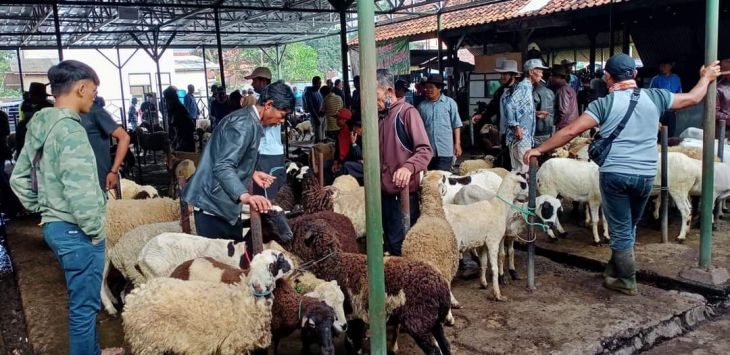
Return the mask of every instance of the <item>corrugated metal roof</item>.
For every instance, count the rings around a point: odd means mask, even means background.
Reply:
[[[587,8],[603,6],[610,4],[612,0],[508,0],[442,14],[442,30],[455,29],[470,27],[510,20],[523,17],[543,16],[563,12],[574,11]],[[376,27],[376,41],[407,37],[437,31],[437,15],[381,26]],[[615,0],[614,3],[626,2],[631,0]],[[350,44],[357,44],[356,38]]]

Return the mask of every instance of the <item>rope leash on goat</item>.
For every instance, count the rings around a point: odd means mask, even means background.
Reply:
[[[323,261],[332,256],[335,252],[333,251],[321,258],[316,260],[314,260],[300,264],[299,267],[294,269],[296,271],[306,272],[308,271],[306,268],[317,264]]]
[[[529,221],[529,216],[534,216],[540,218],[534,211],[534,209],[521,207],[514,204],[504,199],[500,196],[496,195],[497,198],[521,214],[525,222],[529,226],[535,226],[541,228],[546,234],[548,230],[548,225],[541,223],[533,223]],[[514,236],[520,240],[527,243],[534,242],[538,236],[534,235],[536,236],[530,241],[525,240],[518,236]]]
[[[282,170],[285,168],[280,166],[281,167],[275,167],[271,169],[270,168],[269,175],[273,175],[276,171],[281,170]],[[267,188],[264,188],[264,195],[267,200],[269,199],[268,196],[267,192]]]

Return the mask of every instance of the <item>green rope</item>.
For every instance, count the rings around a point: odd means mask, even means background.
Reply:
[[[500,195],[496,195],[497,198],[508,205],[515,210],[521,214],[525,222],[529,226],[533,226],[541,228],[546,234],[548,230],[548,225],[541,223],[533,223],[529,221],[529,215],[536,216],[534,209],[522,207],[514,204],[504,199]]]

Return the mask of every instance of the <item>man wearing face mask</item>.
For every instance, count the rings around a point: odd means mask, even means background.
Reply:
[[[382,196],[382,215],[384,235],[384,250],[391,255],[400,256],[402,243],[406,232],[403,226],[399,194],[402,189],[408,188],[410,192],[410,216],[413,224],[419,218],[419,204],[418,191],[419,181],[418,176],[420,172],[425,171],[432,157],[432,151],[422,119],[417,109],[405,102],[404,98],[397,99],[394,88],[393,76],[387,69],[378,69],[377,74],[377,105],[380,113],[379,126]]]
[[[281,81],[269,85],[262,91],[257,105],[244,107],[226,116],[213,131],[211,138],[201,157],[199,167],[182,193],[182,199],[194,206],[195,224],[199,235],[211,238],[242,240],[242,227],[239,216],[244,203],[260,213],[266,213],[271,206],[269,200],[263,196],[253,195],[248,187],[251,180],[260,187],[269,188],[276,179],[267,172],[258,171],[254,169],[257,160],[260,140],[263,134],[263,128],[282,124],[286,115],[294,109],[294,97],[290,87]],[[247,247],[251,245],[251,240],[246,240]]]
[[[273,200],[276,196],[279,190],[286,182],[286,173],[284,167],[284,149],[281,138],[281,125],[263,127],[263,135],[259,147],[259,152],[255,168],[255,170],[270,174],[276,178],[273,184],[265,190],[259,186],[253,185],[253,193],[256,195],[262,195]],[[260,95],[271,82],[271,71],[265,67],[257,67],[249,76],[244,77],[252,81],[253,91]]]

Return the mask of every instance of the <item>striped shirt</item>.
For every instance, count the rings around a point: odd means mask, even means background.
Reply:
[[[326,120],[326,131],[330,132],[335,131],[339,131],[340,128],[337,125],[337,112],[344,107],[342,98],[336,94],[332,92],[326,96],[323,103],[323,109]]]

